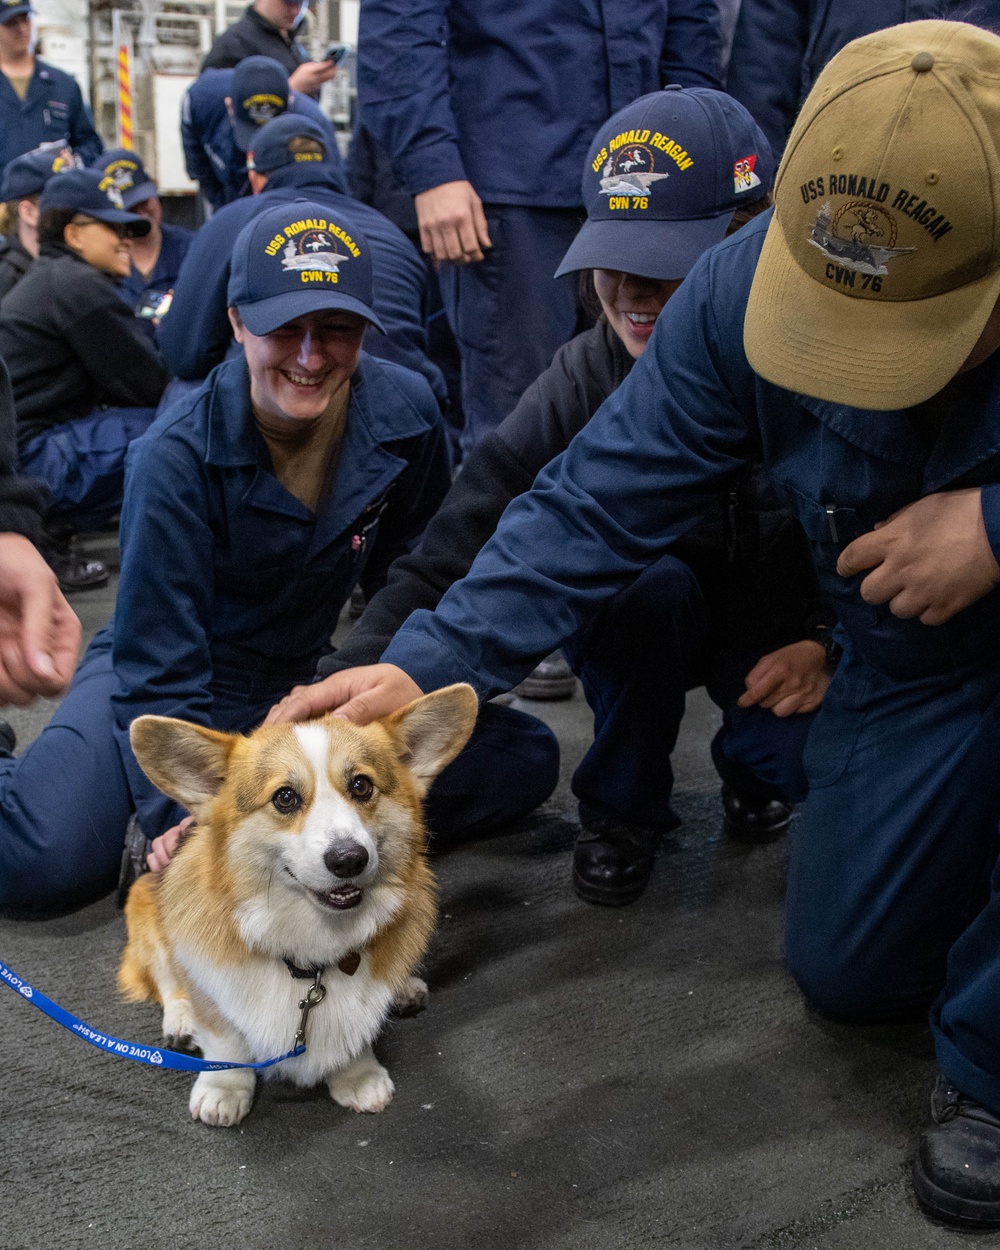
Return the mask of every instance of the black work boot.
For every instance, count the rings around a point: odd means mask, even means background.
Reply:
[[[538,701],[558,701],[572,698],[576,688],[576,677],[562,655],[557,652],[540,662],[528,676],[515,687],[514,693],[520,698]]]
[[[130,818],[126,829],[117,896],[118,908],[124,908],[131,887],[138,878],[148,871],[147,858],[152,845],[139,824],[137,817],[134,813]]]
[[[773,799],[761,799],[740,794],[726,783],[720,791],[725,812],[724,828],[726,832],[739,839],[754,842],[765,842],[773,840],[787,831],[794,810],[792,806]]]
[[[573,855],[573,882],[579,897],[588,902],[611,906],[626,905],[638,899],[648,884],[652,870],[656,849],[663,832],[655,826],[635,824],[609,819],[599,819],[584,823],[575,845]]]
[[[943,1076],[939,1076],[931,1096],[931,1123],[923,1131],[913,1166],[914,1193],[923,1210],[935,1219],[958,1228],[983,1231],[1000,1228],[1000,1117],[961,1092]]]
[[[50,524],[45,527],[40,547],[43,556],[56,575],[61,589],[66,593],[103,586],[110,580],[108,570],[101,561],[88,558],[76,552],[72,532],[62,527]]]

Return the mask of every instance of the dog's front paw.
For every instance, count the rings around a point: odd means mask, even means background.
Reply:
[[[393,1014],[400,1017],[407,1017],[416,1015],[425,1010],[428,1004],[429,992],[426,982],[417,976],[410,976],[405,984],[394,996],[391,1007]]]
[[[190,1002],[181,996],[168,1000],[163,1010],[162,1031],[165,1044],[172,1048],[193,1049],[196,1045],[196,1024]]]
[[[380,1113],[392,1099],[395,1088],[387,1070],[370,1054],[361,1057],[328,1078],[328,1086],[332,1099],[342,1106],[358,1112]]]
[[[249,1112],[253,1100],[254,1079],[251,1074],[248,1082],[245,1074],[235,1072],[223,1073],[205,1073],[198,1077],[192,1089],[189,1105],[192,1118],[217,1127],[229,1127],[237,1125]]]

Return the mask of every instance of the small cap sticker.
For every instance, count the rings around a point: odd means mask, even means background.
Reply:
[[[742,193],[761,185],[761,181],[755,172],[757,157],[755,153],[737,160],[734,164],[734,189],[736,193]]]

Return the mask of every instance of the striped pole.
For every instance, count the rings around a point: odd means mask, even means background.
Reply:
[[[131,42],[127,26],[123,20],[121,11],[116,9],[112,12],[113,36],[116,53],[116,125],[118,146],[131,150],[133,146],[131,53]]]

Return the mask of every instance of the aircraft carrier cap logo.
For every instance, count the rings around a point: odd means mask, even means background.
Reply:
[[[282,252],[282,269],[286,271],[305,271],[316,270],[338,275],[340,265],[351,257],[338,249],[337,243],[333,236],[325,229],[311,228],[294,237],[289,239]]]

